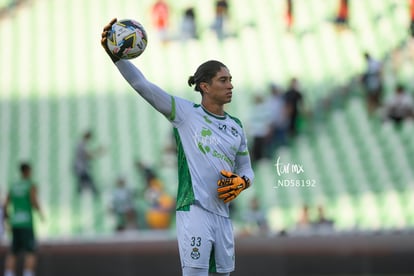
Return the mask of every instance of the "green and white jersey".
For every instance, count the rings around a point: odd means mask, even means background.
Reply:
[[[208,112],[202,106],[181,98],[172,96],[146,79],[139,69],[134,66],[129,60],[116,61],[116,65],[123,76],[138,93],[158,111],[164,115],[173,124],[178,147],[178,155],[179,185],[177,195],[177,209],[181,209],[197,202],[206,210],[225,217],[229,217],[229,210],[228,205],[218,198],[217,188],[217,181],[222,177],[219,171],[224,170],[233,172],[239,175],[248,177],[252,184],[254,176],[249,157],[245,133],[239,120],[227,114],[221,117]]]
[[[179,182],[177,196],[177,209],[182,209],[192,204],[197,203],[207,210],[220,216],[229,217],[229,206],[217,197],[217,181],[222,177],[219,171],[224,170],[233,172],[239,175],[248,177],[252,185],[254,176],[247,147],[246,136],[239,120],[227,114],[221,117],[210,113],[201,106],[181,98],[172,96],[153,83],[147,80],[140,70],[127,60],[118,60],[116,65],[121,74],[135,90],[150,104],[173,124],[178,147],[178,171]]]
[[[174,112],[171,117],[177,142],[178,153],[179,185],[177,196],[177,209],[192,204],[195,200],[204,208],[219,215],[228,217],[228,204],[224,204],[217,196],[217,181],[222,177],[219,171],[224,170],[234,172],[237,174],[245,175],[251,179],[253,178],[253,173],[251,169],[249,156],[246,139],[242,126],[239,120],[227,114],[224,116],[218,116],[210,113],[201,106],[175,96],[172,101]]]
[[[29,228],[33,227],[32,204],[31,205],[30,191],[33,185],[33,181],[26,179],[21,179],[12,185],[9,191],[10,201],[12,208],[11,217],[10,215],[10,220],[12,227],[21,228]]]

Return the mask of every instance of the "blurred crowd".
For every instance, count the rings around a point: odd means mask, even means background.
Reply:
[[[321,100],[321,107],[329,111],[335,101],[341,101],[341,106],[346,104],[346,97],[351,93],[365,101],[368,117],[374,121],[391,124],[397,127],[402,126],[404,122],[413,121],[414,117],[414,87],[411,79],[399,78],[400,70],[407,66],[411,68],[414,63],[414,0],[409,0],[410,23],[407,29],[407,38],[403,44],[384,57],[377,57],[367,51],[361,54],[364,64],[362,71],[350,82],[349,87],[338,87],[339,94],[332,93],[326,97],[326,101]],[[253,162],[277,156],[277,151],[282,147],[289,146],[290,142],[301,133],[301,120],[306,120],[315,115],[316,109],[309,110],[306,104],[304,92],[307,87],[300,87],[300,81],[293,76],[286,88],[272,83],[268,87],[269,95],[262,94],[254,96],[254,105],[250,115],[248,131],[251,136],[251,154]],[[298,216],[296,224],[287,228],[278,229],[278,234],[303,234],[328,233],[335,230],[335,220],[327,217],[323,206],[318,206],[311,208],[307,205],[303,205]],[[250,235],[266,235],[273,234],[268,225],[268,209],[260,204],[260,198],[254,197],[243,213],[243,225],[240,232],[241,236]],[[349,5],[351,1],[343,0],[339,1],[337,16],[334,21],[339,32],[349,28]],[[288,31],[292,31],[294,24],[294,1],[288,1],[286,19]]]
[[[145,185],[139,184],[130,184],[126,176],[122,175],[118,175],[114,181],[114,184],[110,191],[106,191],[109,196],[109,211],[115,220],[114,230],[118,232],[127,230],[148,229],[169,229],[174,212],[175,202],[174,197],[165,191],[163,182],[157,173],[155,169],[139,160],[134,163],[135,170],[138,175],[137,179],[142,179]],[[75,149],[73,164],[73,172],[76,183],[76,190],[79,197],[85,192],[91,192],[95,200],[100,200],[101,194],[99,187],[100,185],[96,183],[93,171],[94,160],[100,157],[106,153],[106,149],[102,146],[93,146],[92,140],[94,136],[92,130],[87,130],[81,137]]]
[[[289,82],[286,89],[273,83],[269,84],[268,91],[268,95],[255,95],[253,106],[248,122],[247,131],[251,139],[251,159],[253,164],[262,159],[273,159],[277,150],[282,147],[288,146],[290,141],[298,135],[299,131],[299,126],[301,117],[306,115],[306,111],[304,103],[304,97],[297,78],[293,77]]]
[[[153,3],[151,10],[152,27],[156,30],[159,40],[164,44],[173,40],[180,40],[185,41],[191,39],[199,39],[200,26],[197,23],[197,19],[195,7],[190,5],[185,8],[181,11],[181,17],[179,25],[179,29],[176,33],[172,30],[171,23],[171,8],[168,1],[158,0]],[[228,31],[229,13],[229,4],[227,0],[217,0],[214,5],[214,17],[211,21],[210,30],[215,33],[216,36],[220,41],[230,35]]]
[[[200,24],[197,16],[197,12],[195,6],[189,5],[180,11],[180,22],[171,22],[173,17],[172,14],[173,12],[169,1],[165,0],[155,0],[151,7],[151,15],[152,27],[156,30],[159,40],[164,44],[170,41],[177,40],[185,41],[191,39],[199,39],[200,33],[204,31],[204,24]],[[211,2],[212,12],[213,16],[210,21],[208,29],[215,34],[216,38],[220,41],[230,37],[237,36],[237,32],[231,14],[231,5],[236,5],[237,2],[232,3],[228,0],[216,0]],[[349,28],[350,5],[349,0],[338,0],[338,7],[333,13],[331,21],[336,26],[338,31],[345,30]],[[283,19],[285,27],[287,33],[291,33],[295,32],[295,0],[284,0],[284,6]],[[248,27],[254,26],[255,23],[247,22],[245,26]],[[178,30],[173,29],[178,24]]]
[[[335,221],[327,215],[323,205],[318,205],[311,209],[309,205],[305,204],[299,208],[299,211],[296,215],[293,225],[275,230],[270,227],[268,217],[266,211],[260,203],[262,201],[257,197],[253,197],[249,202],[248,207],[242,212],[241,219],[243,222],[238,230],[238,235],[241,237],[256,236],[268,237],[277,235],[281,236],[290,235],[303,235],[326,234],[332,233],[335,229]]]
[[[386,122],[392,122],[399,126],[404,121],[410,119],[410,120],[414,119],[414,109],[413,92],[408,89],[404,83],[398,82],[392,87],[392,93],[387,94],[384,85],[385,80],[384,71],[382,62],[372,57],[370,53],[367,52],[363,54],[366,61],[366,68],[361,77],[361,82],[366,100],[367,110],[368,114],[372,117],[374,116],[379,117]]]

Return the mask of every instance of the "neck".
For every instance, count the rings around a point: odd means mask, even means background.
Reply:
[[[201,105],[202,105],[204,109],[211,113],[215,115],[222,116],[224,116],[225,115],[224,110],[224,105],[222,104],[212,103],[204,99],[201,101]]]

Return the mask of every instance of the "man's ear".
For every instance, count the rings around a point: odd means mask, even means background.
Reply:
[[[208,93],[208,83],[204,82],[201,82],[199,85],[201,90],[205,93]]]

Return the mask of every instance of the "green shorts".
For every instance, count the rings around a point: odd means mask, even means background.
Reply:
[[[12,240],[11,249],[13,254],[16,254],[22,252],[35,252],[36,250],[36,242],[33,228],[19,228],[15,227],[17,228],[12,228]]]

